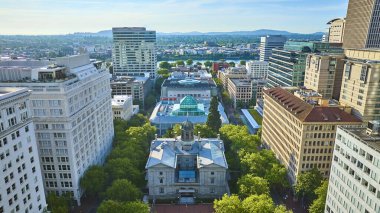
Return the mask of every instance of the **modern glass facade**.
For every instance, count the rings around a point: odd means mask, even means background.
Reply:
[[[340,46],[336,45],[332,45],[328,43],[318,42],[307,42],[291,41],[287,41],[283,49],[272,49],[272,56],[269,60],[268,77],[268,82],[267,86],[270,88],[276,87],[280,87],[303,86],[304,82],[306,63],[306,58],[308,53],[314,53],[321,52],[325,53],[329,52],[334,53],[338,53],[343,51]]]

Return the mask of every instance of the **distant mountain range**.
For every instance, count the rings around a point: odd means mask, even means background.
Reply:
[[[227,35],[234,36],[232,35],[249,36],[253,36],[274,35],[310,35],[321,36],[325,33],[321,32],[312,33],[310,34],[294,33],[286,31],[275,30],[267,29],[259,29],[261,30],[247,31],[243,31],[221,32],[208,32],[204,33],[195,31],[193,32],[177,32],[169,33],[157,32],[157,35],[168,36],[174,36],[185,35],[189,36],[193,35],[219,35],[217,36],[223,35]],[[112,37],[112,30],[104,30],[96,33],[84,32],[80,32],[74,33],[74,35],[91,36],[95,36]]]

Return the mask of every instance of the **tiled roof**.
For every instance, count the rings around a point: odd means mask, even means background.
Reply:
[[[279,87],[275,87],[277,88],[272,88],[264,91],[265,94],[270,97],[278,103],[284,108],[291,113],[301,121],[304,122],[356,122],[360,123],[361,120],[346,112],[338,107],[313,106],[298,98],[291,93],[284,89]]]

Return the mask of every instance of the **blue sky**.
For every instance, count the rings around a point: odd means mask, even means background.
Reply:
[[[92,32],[124,26],[143,26],[161,32],[189,32],[193,31],[208,32],[219,32],[264,29],[286,30],[291,32],[310,33],[320,31],[325,31],[327,22],[331,19],[346,16],[348,0],[0,0],[0,34],[64,34],[76,32]]]

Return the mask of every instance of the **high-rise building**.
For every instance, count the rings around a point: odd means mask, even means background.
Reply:
[[[268,61],[272,54],[272,49],[282,49],[287,39],[286,37],[279,35],[267,35],[269,36],[261,37],[260,47],[260,61]]]
[[[41,174],[40,163],[32,119],[31,116],[29,99],[30,93],[26,88],[18,88],[0,87],[0,163],[2,171],[0,174],[1,185],[0,190],[0,212],[44,212],[46,205],[43,180]]]
[[[304,85],[306,62],[306,56],[310,53],[322,52],[323,53],[342,53],[343,51],[340,44],[334,44],[319,42],[286,41],[283,49],[273,49],[272,54],[269,60],[268,77],[268,88],[279,87],[287,87],[296,86],[296,87]]]
[[[345,26],[345,19],[343,18],[335,18],[337,19],[333,19],[326,24],[330,25],[329,28],[327,38],[328,40],[325,42],[334,43],[343,43],[344,32]]]
[[[145,77],[148,73],[150,78],[155,78],[156,74],[157,61],[156,54],[156,31],[149,31],[142,27],[122,27],[120,28],[112,28],[113,36],[113,50],[112,52],[113,68],[114,75],[119,76],[139,76]]]
[[[246,63],[247,75],[248,75],[253,78],[265,78],[267,77],[268,69],[268,62],[266,61],[249,61]]]
[[[370,122],[368,128],[364,126],[338,126],[337,135],[335,142],[335,146],[327,195],[325,213],[331,213],[346,212],[350,213],[363,212],[380,212],[380,154],[380,141],[379,130],[380,124],[377,120],[376,122]]]
[[[379,29],[380,21],[380,0],[350,0],[348,6],[346,18],[346,23],[344,33],[343,48],[347,49],[380,48],[380,27]]]
[[[96,69],[89,59],[88,55],[81,55],[57,58],[55,64],[32,69],[26,77],[13,82],[1,82],[3,86],[24,87],[31,89],[30,102],[31,113],[33,120],[43,177],[45,193],[70,193],[80,205],[80,198],[83,192],[80,188],[79,181],[86,169],[92,165],[103,163],[111,148],[114,133],[113,127],[109,73],[101,69]]]
[[[305,75],[304,86],[315,91],[319,93],[326,99],[332,99],[339,100],[342,81],[344,62],[345,58],[343,54],[309,54],[306,59],[306,66]]]
[[[376,120],[380,120],[380,69],[380,50],[372,50],[366,49],[356,50],[350,49],[345,51],[346,59],[340,96],[340,103],[343,105],[353,107],[353,114],[365,121]]]
[[[336,130],[338,125],[361,125],[361,120],[353,116],[343,108],[335,106],[331,106],[327,103],[321,102],[321,100],[316,101],[311,99],[315,92],[306,92],[298,89],[294,94],[291,91],[278,87],[270,89],[264,91],[264,109],[262,127],[262,140],[264,144],[274,152],[279,160],[288,170],[288,175],[292,184],[296,183],[297,176],[302,172],[307,171],[313,168],[317,168],[325,177],[329,176]]]

